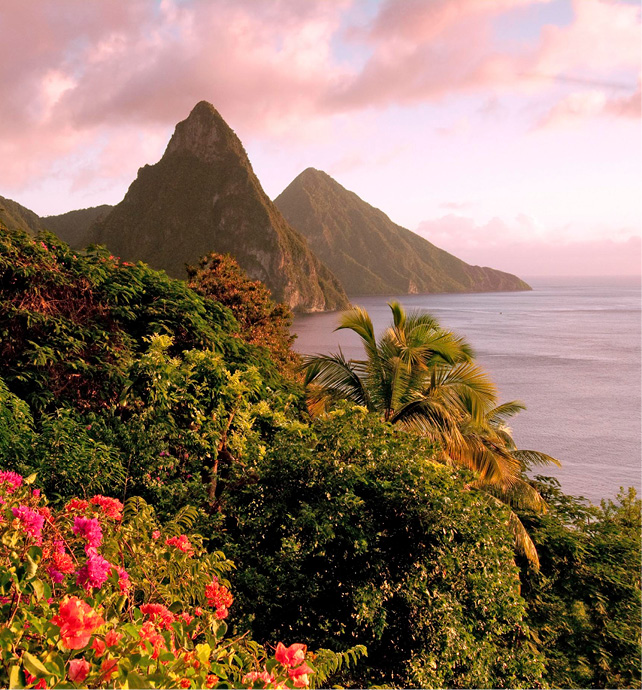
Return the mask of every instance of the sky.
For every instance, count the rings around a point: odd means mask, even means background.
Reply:
[[[522,275],[627,275],[640,273],[642,220],[641,15],[640,0],[99,0],[1,0],[0,7],[0,193],[44,216],[121,200],[140,167],[159,161],[175,126],[201,99],[211,102],[240,137],[264,189],[273,199],[307,166],[323,170],[395,221],[470,263],[494,267]]]

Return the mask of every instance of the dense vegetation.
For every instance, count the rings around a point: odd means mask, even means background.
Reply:
[[[100,248],[77,254],[50,234],[36,238],[3,229],[0,233],[0,468],[3,520],[0,524],[0,627],[4,684],[37,686],[161,686],[166,687],[293,686],[532,687],[632,687],[640,684],[640,502],[632,492],[597,509],[561,493],[553,481],[522,478],[549,506],[548,513],[512,505],[539,553],[540,570],[514,551],[510,509],[479,489],[476,469],[446,463],[440,437],[391,423],[366,405],[338,400],[315,418],[308,414],[305,391],[278,356],[290,343],[283,325],[288,313],[262,300],[265,319],[276,318],[267,347],[260,346],[243,291],[268,297],[223,261],[211,257],[193,275],[195,290],[147,267],[119,261]],[[64,642],[69,601],[83,614],[87,633],[71,651]],[[102,542],[93,547],[74,521],[101,526]],[[210,621],[193,638],[197,606]],[[127,573],[131,586],[122,591],[118,567]],[[115,506],[122,521],[103,514],[105,505]],[[303,644],[327,650],[306,656]],[[221,602],[230,616],[216,618]]]

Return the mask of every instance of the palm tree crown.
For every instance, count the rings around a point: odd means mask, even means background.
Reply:
[[[359,335],[367,357],[362,360],[347,360],[340,349],[337,354],[308,356],[303,360],[309,407],[312,416],[323,413],[332,403],[342,399],[351,401],[381,415],[387,421],[426,435],[437,443],[444,461],[470,468],[478,473],[479,478],[472,486],[486,490],[490,499],[542,510],[546,509],[544,501],[525,479],[525,469],[534,464],[560,463],[541,452],[518,450],[505,422],[524,407],[522,403],[515,401],[498,405],[497,390],[488,376],[473,360],[473,350],[465,340],[442,328],[432,316],[424,312],[406,313],[399,303],[391,301],[392,323],[377,341],[371,318],[364,309],[357,307],[342,314],[337,330],[348,329]],[[513,512],[511,523],[518,545],[533,563],[537,564],[536,548]]]

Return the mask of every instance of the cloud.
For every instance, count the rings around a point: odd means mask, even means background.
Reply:
[[[541,92],[551,89],[559,75],[607,80],[639,70],[640,11],[635,6],[601,0],[573,0],[575,19],[568,27],[545,26],[538,39],[508,50],[497,47],[493,22],[503,14],[553,0],[385,0],[369,23],[349,27],[352,6],[364,8],[370,0],[261,0],[129,0],[120,3],[113,0],[39,0],[37,13],[25,0],[1,0],[0,85],[0,157],[0,184],[11,190],[51,175],[78,175],[74,184],[85,184],[92,168],[99,177],[132,176],[148,151],[163,152],[140,142],[141,130],[157,143],[202,99],[211,100],[244,139],[259,135],[287,141],[311,136],[333,138],[332,116],[441,100],[453,94],[482,92],[488,106],[497,107],[496,92]],[[604,97],[587,91],[580,96],[565,95],[549,114],[549,121],[606,114],[627,117],[639,112],[639,100],[633,92]],[[341,46],[362,56],[355,62],[341,56]],[[552,79],[528,79],[524,74],[549,74]]]
[[[520,215],[509,221],[496,217],[486,223],[478,224],[471,218],[451,214],[441,218],[422,222],[416,232],[441,248],[474,265],[487,266],[519,275],[638,275],[642,272],[642,242],[638,232],[626,227],[612,232],[611,236],[585,240],[574,239],[570,228],[545,229],[528,216]]]
[[[4,123],[0,139],[0,184],[15,188],[35,177],[50,175],[54,162],[115,137],[115,146],[122,152],[121,171],[148,161],[135,160],[141,146],[123,146],[124,129],[131,128],[129,139],[135,144],[134,128],[165,131],[187,115],[194,104],[203,99],[212,101],[236,127],[268,133],[288,133],[316,117],[320,96],[340,71],[331,58],[332,39],[347,3],[343,0],[311,0],[303,4],[274,0],[258,3],[247,0],[194,0],[190,2],[135,0],[119,3],[112,0],[39,0],[38,12],[22,0],[3,0],[0,11],[3,40],[0,44],[0,120]],[[101,171],[107,175],[111,165]]]

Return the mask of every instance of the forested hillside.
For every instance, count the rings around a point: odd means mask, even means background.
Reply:
[[[322,411],[312,409],[287,328],[289,313],[227,258],[211,255],[190,270],[190,284],[115,257],[103,248],[75,251],[47,232],[34,238],[19,230],[0,228],[0,685],[15,687],[435,687],[634,687],[640,684],[640,503],[632,490],[598,508],[563,494],[551,479],[532,480],[518,467],[516,476],[545,499],[548,510],[504,505],[478,483],[483,473],[449,461],[437,434],[394,424],[373,407],[333,397]],[[518,516],[539,554],[539,569],[516,549],[510,510]],[[434,361],[447,361],[443,348]]]

